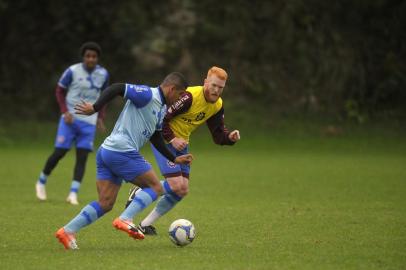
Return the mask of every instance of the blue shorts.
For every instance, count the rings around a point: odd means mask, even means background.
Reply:
[[[73,141],[77,142],[76,143],[76,148],[81,148],[86,149],[92,151],[93,149],[93,144],[95,136],[96,130],[96,126],[80,120],[74,119],[73,124],[66,124],[62,115],[59,122],[57,134],[55,142],[55,147],[57,148],[70,149]]]
[[[185,177],[189,178],[190,170],[190,165],[184,165],[176,164],[172,162],[167,159],[151,144],[152,150],[158,165],[160,169],[161,173],[164,177],[170,177],[183,175]],[[182,151],[177,151],[171,144],[167,144],[168,149],[176,156],[178,156],[183,155],[188,153],[189,147],[185,147]]]
[[[137,151],[121,152],[108,150],[102,147],[100,147],[97,153],[96,159],[97,169],[97,180],[109,180],[121,186],[122,180],[129,182],[133,180],[138,176],[143,174],[151,169],[152,167]]]

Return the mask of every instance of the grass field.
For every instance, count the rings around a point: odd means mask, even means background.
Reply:
[[[381,137],[366,133],[359,135],[330,138],[272,133],[259,135],[242,134],[242,141],[234,147],[219,147],[214,145],[203,135],[198,135],[191,144],[195,159],[193,166],[190,195],[171,212],[156,224],[160,235],[136,242],[113,228],[110,223],[122,210],[130,185],[123,185],[118,201],[112,212],[78,234],[79,251],[67,253],[54,237],[54,232],[72,218],[88,202],[96,198],[94,153],[90,158],[80,196],[81,206],[71,206],[64,201],[69,189],[74,159],[72,152],[61,162],[50,178],[47,186],[49,201],[40,203],[36,200],[34,192],[35,181],[46,158],[52,149],[53,129],[43,139],[33,136],[29,139],[3,138],[0,154],[0,208],[0,269],[233,269],[406,269],[406,140],[404,136]],[[191,245],[184,248],[175,247],[169,240],[166,232],[170,223],[177,218],[188,218],[196,225],[197,237]],[[153,160],[147,147],[144,152],[148,159]]]

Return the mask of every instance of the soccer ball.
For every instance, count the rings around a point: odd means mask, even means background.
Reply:
[[[179,246],[185,246],[191,243],[194,239],[196,234],[194,225],[189,221],[185,219],[180,219],[176,220],[170,225],[169,230],[169,237],[173,243]]]

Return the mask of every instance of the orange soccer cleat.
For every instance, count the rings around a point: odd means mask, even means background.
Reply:
[[[74,234],[68,233],[65,231],[63,227],[57,231],[55,235],[58,240],[64,245],[65,249],[73,249],[71,250],[79,249],[79,248],[76,242],[76,238],[75,238]]]
[[[130,221],[121,220],[120,218],[116,218],[113,222],[113,226],[117,229],[125,232],[131,237],[135,239],[141,240],[145,238],[144,234],[139,230],[137,228],[134,224]]]

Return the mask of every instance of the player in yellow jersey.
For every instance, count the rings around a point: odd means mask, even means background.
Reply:
[[[203,86],[188,87],[185,94],[180,97],[178,101],[168,108],[167,113],[163,122],[163,135],[170,149],[174,155],[179,156],[188,153],[189,138],[192,132],[199,126],[206,122],[215,143],[221,145],[232,145],[240,139],[239,130],[229,131],[224,125],[224,115],[223,102],[221,98],[228,76],[225,70],[216,66],[209,69],[209,70]],[[171,162],[152,146],[154,154],[162,174],[166,179],[164,186],[167,193],[161,197],[156,206],[150,213],[138,226],[143,233],[149,235],[155,235],[156,231],[152,224],[158,219],[169,211],[184,197],[188,194],[189,184],[190,165],[181,165]],[[131,202],[135,195],[140,190],[137,186],[130,191],[130,197],[127,203],[127,207]]]

